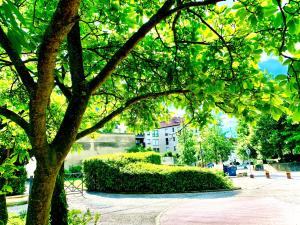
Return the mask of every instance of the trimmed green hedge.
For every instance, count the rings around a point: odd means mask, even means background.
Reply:
[[[139,193],[166,193],[185,192],[209,190],[222,189],[228,189],[232,188],[232,182],[221,174],[223,173],[206,169],[201,169],[196,167],[170,166],[153,164],[144,158],[150,159],[146,157],[132,155],[133,158],[127,156],[113,156],[117,160],[113,161],[110,154],[110,156],[103,156],[89,159],[84,161],[84,169],[87,191],[116,192]]]
[[[104,162],[108,164],[119,166],[121,165],[125,165],[129,163],[142,162],[144,162],[156,164],[161,164],[161,155],[155,152],[151,151],[147,152],[143,152],[129,153],[123,153],[111,154],[101,155],[89,158],[84,161],[93,161],[97,162],[99,161]]]

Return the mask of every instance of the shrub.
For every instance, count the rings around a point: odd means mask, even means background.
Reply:
[[[100,221],[101,215],[98,213],[97,213],[93,215],[88,208],[86,212],[79,211],[81,210],[79,210],[73,209],[68,212],[68,224],[71,225],[85,225],[92,224],[96,225]],[[14,214],[10,214],[8,224],[13,225],[25,225],[26,216],[26,212],[27,211],[23,212],[18,215]],[[50,221],[49,224],[50,225]]]
[[[170,151],[168,151],[164,153],[163,156],[166,157],[173,157],[173,153]]]
[[[81,173],[83,168],[82,169],[82,165],[73,165],[71,166],[70,166],[68,170],[65,170],[65,173]]]
[[[194,167],[178,166],[156,165],[146,161],[129,159],[128,160],[128,154],[125,161],[120,155],[114,163],[106,157],[89,159],[84,162],[84,170],[86,181],[86,186],[89,191],[118,192],[145,193],[164,193],[185,192],[220,189],[228,189],[232,187],[232,184],[229,179],[223,176],[221,171],[219,172],[206,169],[202,169]]]
[[[85,162],[90,161],[102,161],[111,164],[124,165],[129,163],[140,162],[146,162],[156,164],[161,164],[161,158],[160,154],[151,151],[149,152],[145,152],[129,153],[125,153],[109,154],[96,156],[86,159]]]
[[[20,195],[24,193],[25,191],[25,183],[27,179],[27,174],[26,170],[24,166],[19,166],[18,168],[18,172],[17,170],[14,175],[17,177],[9,179],[8,180],[8,185],[12,187],[13,192],[12,193],[8,193],[8,195]]]
[[[127,149],[126,150],[127,153],[131,153],[142,152],[154,151],[150,148],[146,148],[142,146],[138,145],[134,145],[136,146],[133,146]]]

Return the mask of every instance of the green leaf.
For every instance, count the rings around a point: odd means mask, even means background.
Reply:
[[[274,20],[274,27],[278,28],[282,26],[283,25],[283,21],[282,14],[281,13],[277,13]]]
[[[283,74],[279,74],[281,75],[277,75],[275,78],[275,80],[282,81],[283,80],[287,80],[287,76]]]
[[[299,110],[295,112],[294,112],[292,116],[293,123],[294,122],[300,122],[300,110]]]

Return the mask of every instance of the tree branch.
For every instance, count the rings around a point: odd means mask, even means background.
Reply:
[[[83,81],[85,80],[84,69],[83,65],[82,48],[80,34],[80,30],[79,21],[77,21],[72,28],[70,32],[67,36],[67,40],[70,70],[71,75],[72,83],[73,94],[77,94],[75,93],[80,91],[82,88]]]
[[[38,79],[36,91],[34,96],[31,100],[31,108],[30,115],[34,144],[33,148],[40,149],[42,145],[44,150],[47,145],[46,130],[46,110],[54,84],[54,71],[57,53],[60,45],[64,38],[68,34],[78,17],[77,15],[80,2],[80,0],[60,0],[58,4],[55,12],[48,27],[45,32],[43,39],[38,52]],[[41,151],[41,157],[44,157],[44,153]]]
[[[118,108],[103,118],[97,123],[93,126],[77,134],[76,138],[77,140],[83,137],[96,131],[104,126],[104,125],[115,117],[119,115],[131,106],[143,100],[152,99],[163,96],[166,96],[174,94],[183,94],[191,92],[188,90],[183,90],[179,89],[177,90],[172,90],[161,92],[144,94],[130,99],[126,101],[124,105]]]
[[[170,9],[175,2],[175,0],[167,0],[164,4],[149,20],[149,21],[142,25],[139,30],[130,37],[126,42],[112,57],[97,76],[91,81],[89,85],[89,89],[92,93],[95,92],[98,87],[105,82],[106,79],[111,75],[114,70],[121,62],[131,51],[144,37],[148,32],[160,22],[168,16],[169,9]]]
[[[177,7],[173,9],[168,12],[168,15],[170,15],[177,12],[181,11],[185,9],[192,8],[190,7],[204,6],[219,3],[217,2],[227,1],[225,0],[206,0],[204,1],[191,2],[183,4],[182,4]]]
[[[211,26],[203,19],[201,15],[191,10],[187,10],[190,12],[194,15],[199,18],[201,22],[205,24],[211,31],[217,35],[224,45],[228,51],[230,59],[230,69],[233,77],[232,78],[236,77],[235,76],[235,73],[233,67],[233,61],[234,61],[231,50],[226,41],[223,37],[222,35],[221,35]]]
[[[176,0],[167,0],[164,4],[149,20],[149,21],[142,25],[139,30],[130,37],[126,42],[112,57],[97,76],[89,83],[89,89],[91,93],[95,92],[98,87],[105,82],[108,77],[112,74],[114,70],[122,61],[132,50],[144,37],[147,33],[159,23],[166,18],[174,13],[175,13],[187,8],[197,6],[203,6],[212,4],[216,4],[216,3],[225,0],[209,0],[198,2],[192,2],[181,5],[174,9],[170,10],[174,4]]]
[[[69,101],[70,101],[72,97],[72,92],[68,89],[69,88],[65,86],[63,82],[62,83],[57,75],[55,75],[55,83],[59,88],[63,94],[67,99]]]
[[[14,122],[22,128],[26,133],[29,138],[31,137],[30,127],[28,122],[19,115],[16,113],[8,109],[4,106],[0,106],[0,115],[4,116],[6,118]]]
[[[0,43],[3,49],[5,50],[9,57],[12,63],[16,69],[18,73],[18,74],[22,81],[26,89],[30,96],[32,96],[36,87],[36,85],[27,68],[24,63],[21,59],[17,51],[13,48],[12,44],[3,30],[1,26],[0,27]]]

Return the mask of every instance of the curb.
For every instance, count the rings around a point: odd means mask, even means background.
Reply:
[[[28,195],[19,195],[17,196],[7,196],[6,201],[7,201],[6,203],[7,207],[17,206],[19,205],[23,205],[28,203]]]

